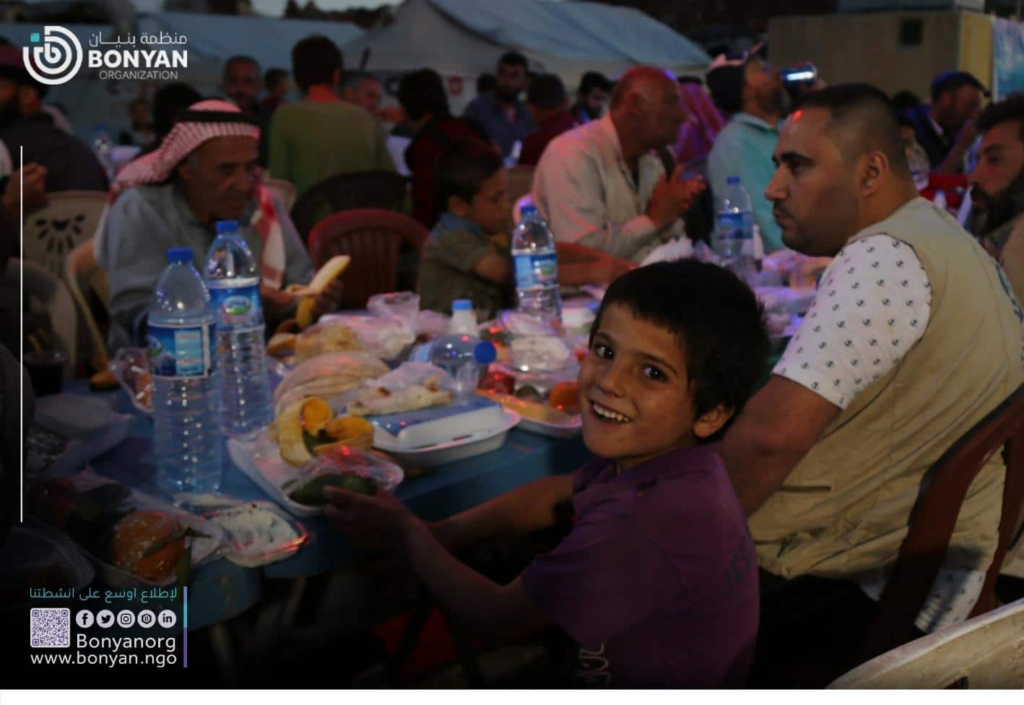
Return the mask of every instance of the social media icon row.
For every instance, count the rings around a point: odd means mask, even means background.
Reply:
[[[177,615],[170,609],[161,611],[158,615],[150,610],[143,610],[136,615],[129,610],[122,610],[116,614],[109,610],[102,610],[95,614],[88,610],[80,610],[76,616],[76,622],[80,628],[86,629],[91,627],[95,624],[104,629],[116,626],[123,628],[131,628],[137,624],[142,627],[147,629],[157,625],[163,628],[173,628],[177,622]]]

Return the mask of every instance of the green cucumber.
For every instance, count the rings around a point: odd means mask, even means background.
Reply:
[[[324,493],[324,487],[335,487],[360,494],[371,496],[376,494],[377,485],[371,479],[351,474],[330,474],[317,477],[289,493],[288,497],[297,503],[309,506],[320,506],[327,503]]]

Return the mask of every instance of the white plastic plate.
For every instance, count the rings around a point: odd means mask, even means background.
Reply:
[[[444,443],[408,450],[377,443],[375,438],[375,446],[402,461],[418,466],[431,467],[461,460],[483,454],[498,449],[504,444],[508,431],[521,422],[520,415],[504,408],[504,423],[499,427],[482,431]]]

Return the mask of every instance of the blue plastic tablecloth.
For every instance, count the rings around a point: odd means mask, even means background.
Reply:
[[[480,504],[500,494],[538,478],[573,471],[589,458],[581,438],[556,440],[513,428],[500,450],[435,468],[429,474],[406,480],[395,492],[417,515],[427,520],[438,520]],[[189,628],[197,629],[230,619],[255,605],[261,599],[263,579],[292,579],[322,574],[350,565],[354,556],[353,547],[318,517],[299,519],[310,533],[310,540],[298,554],[286,560],[257,569],[242,568],[222,559],[200,568],[191,575],[189,594]],[[153,424],[151,419],[133,408],[122,390],[94,395],[107,400],[117,412],[132,414],[133,420],[127,439],[114,449],[92,461],[91,466],[98,473],[153,495],[162,495],[155,483],[156,469],[152,451]],[[271,499],[233,464],[225,446],[224,457],[224,476],[220,493],[246,500]],[[86,383],[75,383],[66,392],[85,393]]]

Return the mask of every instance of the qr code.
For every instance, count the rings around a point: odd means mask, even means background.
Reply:
[[[70,610],[65,608],[38,608],[31,610],[30,641],[32,648],[70,648]]]

